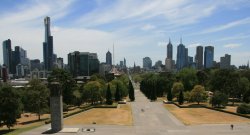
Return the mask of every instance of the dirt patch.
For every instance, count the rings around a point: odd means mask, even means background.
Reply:
[[[70,125],[87,124],[93,124],[94,121],[97,124],[116,125],[132,125],[132,114],[130,105],[126,104],[124,105],[119,105],[120,107],[114,109],[112,108],[95,108],[90,110],[68,118],[66,119],[64,119],[64,124],[66,125]]]
[[[212,110],[204,108],[179,108],[174,105],[170,104],[164,104],[165,107],[174,115],[185,124],[187,125],[206,124],[217,124],[236,123],[250,123],[250,119],[225,113]]]

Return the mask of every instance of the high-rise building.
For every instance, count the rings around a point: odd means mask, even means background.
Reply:
[[[171,71],[173,66],[173,65],[172,61],[174,61],[169,58],[166,58],[165,61],[165,67],[166,71]]]
[[[197,69],[199,69],[199,70],[203,68],[203,46],[197,46],[196,51],[196,61]]]
[[[35,60],[30,60],[30,70],[32,71],[36,69],[39,70],[41,70],[41,64],[39,59],[33,59]]]
[[[64,68],[63,58],[59,57],[60,58],[57,58],[56,62],[57,60],[56,64],[57,62],[57,68],[62,69]]]
[[[113,66],[112,65],[112,54],[108,51],[106,54],[106,64]]]
[[[68,64],[70,71],[74,77],[79,76],[90,76],[94,74],[99,72],[99,61],[96,53],[82,52],[74,51],[76,52],[69,53],[68,56]]]
[[[126,59],[124,58],[123,64],[124,62],[124,67],[126,67]]]
[[[147,70],[152,68],[152,61],[149,57],[145,57],[144,59],[143,57],[143,68],[146,69],[147,69]]]
[[[212,46],[207,46],[205,47],[204,58],[204,68],[209,68],[213,67],[214,55],[214,47]]]
[[[44,69],[47,71],[51,71],[53,67],[53,36],[51,36],[50,27],[50,17],[45,17],[44,21],[45,29],[45,42],[43,42],[43,55],[44,65]]]
[[[187,66],[188,60],[187,62],[188,58],[188,53],[187,55],[188,51],[186,47],[185,49],[185,47],[182,43],[182,39],[181,38],[180,43],[177,48],[177,57],[176,66],[177,70],[180,70]]]
[[[167,58],[172,60],[173,59],[172,55],[173,57],[173,47],[170,39],[169,37],[169,42],[167,46]]]
[[[220,58],[220,68],[225,69],[230,69],[231,65],[231,55],[225,54],[225,56]]]
[[[9,39],[4,41],[3,42],[3,64],[5,64],[5,67],[7,71],[7,73],[13,73],[12,58],[12,53],[11,44],[11,40]]]
[[[123,61],[120,61],[120,67],[122,68],[124,65]]]

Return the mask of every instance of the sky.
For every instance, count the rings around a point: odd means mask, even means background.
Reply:
[[[43,61],[42,56],[43,52],[42,45],[45,39],[45,32],[43,19],[48,15],[51,19],[51,33],[54,38],[54,52],[59,57],[64,58],[64,62],[67,63],[67,54],[74,51],[98,53],[99,62],[105,62],[105,57],[108,50],[112,52],[114,43],[115,53],[115,63],[119,63],[125,56],[128,66],[133,66],[134,62],[138,65],[142,66],[142,59],[147,56],[151,58],[154,64],[159,60],[165,61],[166,55],[166,46],[170,38],[173,45],[173,58],[176,59],[177,46],[180,42],[182,36],[182,43],[189,49],[189,56],[194,57],[196,52],[196,45],[207,46],[212,45],[215,49],[214,56],[216,61],[219,61],[220,57],[230,53],[231,57],[231,64],[238,66],[247,63],[250,58],[250,0],[146,0],[0,0],[0,42],[11,38],[12,44],[12,49],[15,46],[20,46],[27,51],[28,58],[33,59],[39,59]],[[3,63],[2,47],[0,47],[0,63]]]

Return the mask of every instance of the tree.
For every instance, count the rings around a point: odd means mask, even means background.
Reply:
[[[131,101],[134,101],[135,99],[134,92],[134,88],[131,81],[129,81],[129,97]]]
[[[196,75],[198,80],[198,84],[203,85],[204,86],[206,81],[208,77],[208,75],[206,74],[207,73],[201,70],[199,71],[197,71]]]
[[[45,85],[39,80],[38,79],[34,79],[29,82],[28,87],[26,87],[26,96],[27,98],[24,104],[24,107],[26,111],[32,112],[37,114],[38,116],[38,120],[40,120],[40,115],[48,110],[48,104],[49,92]]]
[[[155,81],[152,81],[151,83],[152,87],[151,85],[152,90],[151,88],[150,99],[151,101],[155,101],[157,99],[156,92],[156,85]]]
[[[200,85],[196,85],[193,90],[192,90],[190,94],[191,96],[191,100],[197,102],[199,104],[201,102],[206,100],[207,98],[207,93],[205,92],[205,88],[204,87]]]
[[[172,99],[173,99],[171,90],[169,90],[167,94],[167,99],[168,101],[172,101]]]
[[[13,127],[16,122],[16,119],[20,117],[21,112],[20,110],[21,104],[19,95],[18,95],[12,87],[7,85],[8,86],[3,86],[0,90],[0,126],[6,125],[10,131],[10,127]]]
[[[84,91],[83,94],[85,95],[89,95],[87,96],[87,100],[91,102],[91,104],[94,104],[99,101],[102,101],[102,97],[101,92],[102,88],[101,83],[100,83],[97,81],[92,81],[88,82],[84,87]]]
[[[181,106],[184,102],[184,97],[182,89],[179,94],[178,102]]]
[[[118,83],[116,87],[115,97],[115,101],[120,101],[121,100],[121,96],[120,91]]]
[[[113,103],[112,98],[111,89],[110,91],[110,86],[109,83],[106,91],[106,104],[112,105],[111,104]]]
[[[196,86],[197,82],[196,70],[191,68],[185,68],[181,70],[177,75],[180,79],[184,86],[184,91],[188,91],[192,89],[194,86],[195,84]]]
[[[54,69],[51,74],[48,78],[48,84],[50,87],[50,83],[54,81],[58,81],[60,83],[63,93],[62,91],[63,98],[63,102],[67,104],[74,104],[74,100],[75,98],[73,93],[75,89],[76,91],[76,83],[75,81],[69,72],[65,70],[61,69]]]
[[[228,102],[228,96],[227,95],[222,93],[223,92],[217,91],[215,91],[211,99],[210,100],[210,105],[211,103],[213,107],[220,107],[222,104],[222,106],[226,106]]]
[[[250,90],[246,91],[243,95],[243,101],[246,103],[250,103]]]
[[[250,84],[249,80],[245,77],[241,77],[239,83],[239,97],[241,97],[243,95],[244,98],[244,95],[248,90],[249,92]]]
[[[184,87],[182,83],[180,82],[176,82],[173,84],[172,93],[174,97],[178,97],[178,96],[181,90],[182,92],[184,89]]]

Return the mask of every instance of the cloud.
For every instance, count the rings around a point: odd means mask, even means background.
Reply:
[[[227,37],[222,38],[217,40],[218,41],[225,41],[234,40],[238,40],[243,39],[250,38],[250,34],[247,34],[241,33],[239,34]]]
[[[247,24],[250,24],[250,17],[245,18],[240,20],[235,21],[222,25],[210,28],[205,30],[198,34],[204,34],[216,32],[221,31],[235,27]]]
[[[147,25],[144,25],[141,29],[145,31],[151,30],[157,27],[154,27],[156,26],[149,24],[145,24]]]
[[[222,47],[227,48],[231,48],[229,49],[237,48],[241,46],[241,44],[236,44],[232,43],[234,44],[227,44]]]

